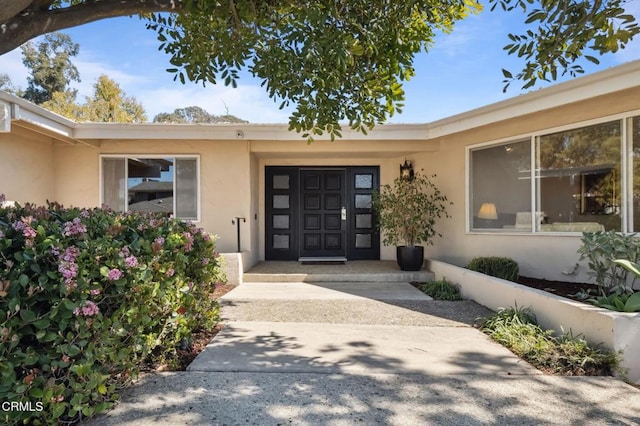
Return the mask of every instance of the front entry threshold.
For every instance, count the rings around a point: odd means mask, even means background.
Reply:
[[[340,263],[344,263],[348,262],[346,257],[301,257],[297,260],[303,264],[316,263],[333,263],[331,264]]]

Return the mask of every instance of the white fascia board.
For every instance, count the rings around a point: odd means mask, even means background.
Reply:
[[[74,135],[76,139],[85,140],[96,139],[107,140],[111,139],[120,140],[134,139],[159,140],[258,140],[299,141],[303,139],[301,134],[288,130],[288,124],[215,124],[211,125],[203,124],[186,124],[182,125],[150,123],[136,124],[88,123],[77,123]],[[368,140],[372,139],[387,140],[425,140],[427,135],[427,126],[422,124],[389,124],[376,126],[368,136],[348,128],[343,128],[341,140]],[[313,138],[319,140],[330,140],[327,135]]]
[[[73,130],[75,122],[45,109],[28,101],[13,95],[0,91],[0,100],[10,104],[11,112],[11,119],[15,121],[20,120],[31,124],[58,135],[68,140],[73,138]]]
[[[22,108],[16,104],[12,104],[12,119],[19,120],[29,123],[68,139],[73,139],[73,122],[70,122],[72,125],[64,124],[57,120],[44,116],[37,111],[30,110]]]
[[[429,138],[435,138],[468,130],[481,126],[510,119],[537,112],[631,88],[640,86],[640,59],[632,62],[592,74],[535,91],[433,122],[429,123]]]

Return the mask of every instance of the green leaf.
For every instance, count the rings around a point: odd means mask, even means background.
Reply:
[[[34,327],[35,327],[40,330],[46,329],[50,324],[50,319],[46,317],[36,321],[33,323]]]
[[[640,292],[637,292],[630,296],[625,305],[625,309],[623,309],[627,312],[640,312]]]
[[[27,275],[23,274],[21,274],[19,278],[19,282],[21,286],[26,287],[29,283],[29,278]]]
[[[24,309],[20,310],[19,315],[22,320],[27,323],[33,322],[37,318],[36,314],[32,311],[27,309]]]

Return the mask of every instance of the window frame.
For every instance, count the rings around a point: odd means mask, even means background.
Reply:
[[[536,174],[537,158],[539,154],[536,144],[540,137],[548,135],[616,121],[620,121],[620,161],[621,207],[620,211],[621,219],[621,229],[620,233],[629,234],[633,233],[633,205],[630,201],[633,196],[633,144],[631,127],[634,117],[640,116],[640,110],[632,110],[627,112],[610,115],[554,127],[470,145],[465,146],[465,234],[480,235],[536,235],[557,236],[568,235],[573,236],[582,234],[581,232],[559,231],[544,231],[532,220],[531,230],[514,232],[513,230],[489,228],[485,229],[472,227],[473,221],[471,209],[473,204],[472,183],[472,153],[479,150],[512,144],[529,140],[531,152],[530,180],[531,184],[531,212],[539,211],[540,189]]]
[[[177,184],[175,163],[173,169],[173,203],[173,213],[172,217],[182,220],[197,223],[202,220],[201,211],[201,158],[200,154],[99,154],[99,197],[100,205],[104,204],[104,184],[103,161],[104,158],[127,160],[131,158],[156,159],[164,159],[168,158],[177,159],[191,159],[196,161],[196,201],[197,205],[195,218],[189,217],[179,217],[175,215],[177,208],[176,186]],[[124,167],[125,171],[125,182],[128,182],[128,167]],[[125,197],[126,208],[125,211],[128,211],[128,204]]]

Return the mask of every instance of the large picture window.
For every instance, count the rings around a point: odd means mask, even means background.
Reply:
[[[521,212],[530,212],[531,200],[531,182],[530,178],[531,162],[531,147],[530,140],[515,142],[471,151],[470,163],[471,171],[471,191],[470,214],[473,229],[500,229],[522,231],[531,231],[531,221],[529,213],[528,225]]]
[[[602,230],[621,231],[621,121],[617,121],[541,136],[537,140],[536,149],[537,153],[536,180],[538,184],[538,204],[546,216],[541,231],[565,231],[586,232]]]
[[[161,213],[188,220],[198,220],[198,157],[178,157],[124,156],[120,157],[106,156],[102,158],[102,202],[116,211],[131,211]]]
[[[610,230],[635,232],[640,231],[640,117],[620,119],[566,130],[544,133],[516,141],[469,148],[469,227],[470,231],[503,232],[580,233]]]

